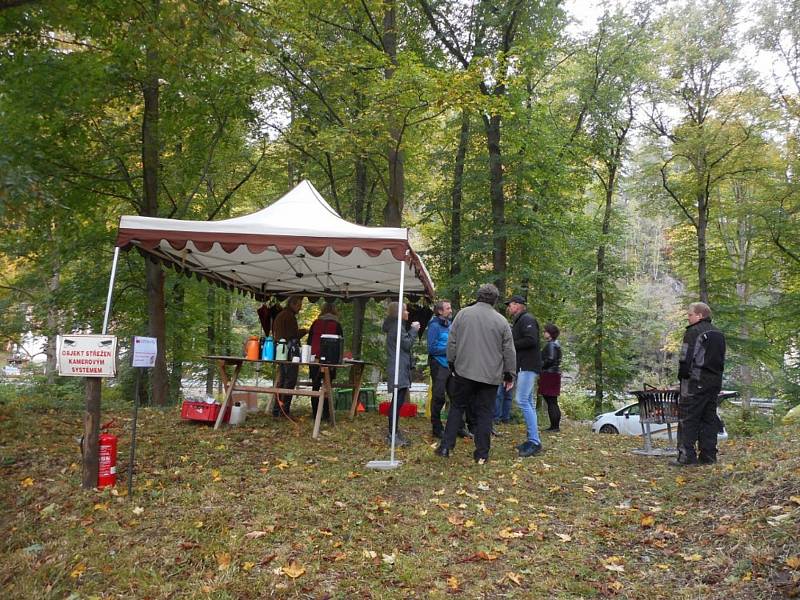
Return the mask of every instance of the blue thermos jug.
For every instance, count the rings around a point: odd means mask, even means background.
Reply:
[[[261,358],[263,360],[274,360],[275,352],[275,345],[274,340],[272,336],[268,336],[265,340],[262,347]]]

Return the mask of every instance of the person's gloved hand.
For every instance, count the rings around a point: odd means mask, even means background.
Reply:
[[[503,381],[508,383],[509,382],[513,382],[514,378],[513,374],[509,372],[504,372],[503,375]]]

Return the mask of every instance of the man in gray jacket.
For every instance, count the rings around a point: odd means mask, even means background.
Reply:
[[[476,421],[474,460],[481,465],[488,460],[495,398],[497,387],[501,382],[510,390],[513,385],[516,368],[516,356],[510,324],[493,308],[499,297],[498,289],[492,284],[485,284],[479,288],[474,304],[461,310],[451,324],[447,347],[447,359],[453,379],[452,384],[451,406],[442,440],[435,454],[447,458],[455,445],[456,437],[466,410],[471,409]]]

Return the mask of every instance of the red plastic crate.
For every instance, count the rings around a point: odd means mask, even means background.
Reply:
[[[399,417],[413,417],[417,415],[417,405],[412,403],[407,402],[400,406],[399,413]],[[379,406],[379,414],[388,416],[391,409],[391,402],[382,402]]]
[[[215,422],[219,413],[221,405],[216,403],[212,404],[203,402],[189,401],[184,401],[182,405],[181,414],[181,418],[187,420],[191,420],[207,422]],[[229,422],[231,410],[231,405],[228,405],[223,418],[223,422]]]

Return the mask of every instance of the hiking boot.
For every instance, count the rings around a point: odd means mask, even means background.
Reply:
[[[442,444],[441,444],[435,449],[434,453],[438,456],[445,458],[449,458],[450,456],[450,449]]]
[[[712,458],[704,456],[700,456],[697,462],[701,465],[709,465],[716,464],[717,460],[716,458]]]
[[[560,432],[560,428],[558,427],[550,427],[548,428],[543,430],[543,431],[548,432]]]
[[[538,444],[528,441],[518,452],[519,457],[530,457],[535,455],[542,451],[542,445]]]

